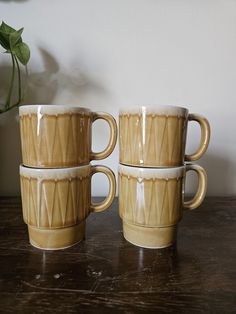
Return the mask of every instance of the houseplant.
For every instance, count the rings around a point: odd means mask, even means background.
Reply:
[[[30,58],[30,50],[27,44],[23,42],[22,38],[23,28],[16,30],[10,26],[3,22],[0,26],[0,46],[5,50],[4,52],[10,55],[12,64],[12,68],[11,77],[7,93],[6,101],[2,104],[0,104],[0,113],[3,113],[19,105],[22,100],[24,95],[23,91],[22,70],[22,66],[24,67],[27,75],[27,65]],[[12,101],[15,85],[17,90],[16,95],[16,100]]]

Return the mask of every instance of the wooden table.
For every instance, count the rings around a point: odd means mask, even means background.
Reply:
[[[184,217],[179,227],[178,241],[176,246],[160,250],[153,250],[138,248],[125,241],[122,235],[122,228],[117,209],[117,199],[110,210],[103,213],[91,214],[87,222],[87,235],[85,241],[69,249],[58,251],[41,251],[29,245],[27,234],[27,229],[22,220],[20,198],[0,198],[0,313],[93,313],[215,313],[236,313],[236,198],[208,198],[198,210],[185,213]]]

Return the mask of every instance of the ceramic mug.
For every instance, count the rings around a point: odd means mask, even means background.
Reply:
[[[30,168],[20,165],[20,171],[21,193],[22,198],[23,218],[28,227],[30,242],[33,246],[43,249],[59,249],[71,246],[79,242],[83,239],[85,232],[85,225],[87,216],[92,212],[99,212],[108,208],[111,204],[114,198],[116,185],[114,173],[109,168],[102,166],[94,166],[88,165],[77,167],[53,169],[42,169]],[[102,202],[97,204],[91,203],[91,178],[94,173],[105,173],[109,181],[109,192],[107,198]]]
[[[205,152],[208,146],[210,138],[210,126],[207,120],[202,116],[195,114],[189,114],[188,109],[180,107],[170,106],[144,106],[140,107],[126,108],[119,111],[119,159],[120,163],[133,166],[146,167],[172,167],[184,165],[184,161],[193,161],[199,159]],[[190,155],[185,155],[186,138],[188,121],[196,121],[200,124],[201,130],[201,142],[196,152]]]
[[[20,127],[23,164],[30,167],[48,168],[72,167],[87,164],[92,160],[97,160],[104,159],[112,153],[116,144],[117,134],[117,127],[115,119],[109,114],[105,113],[93,112],[88,109],[63,105],[24,105],[19,108]],[[110,137],[108,145],[104,151],[96,153],[91,151],[92,123],[98,119],[104,119],[109,124],[110,130]]]
[[[168,247],[176,241],[177,224],[182,219],[183,209],[193,209],[198,207],[202,202],[206,194],[207,182],[207,176],[205,170],[198,165],[191,164],[179,167],[167,168],[146,168],[132,167],[119,164],[119,214],[123,221],[123,231],[125,239],[134,244],[142,247],[151,248],[155,248]],[[195,171],[198,175],[199,180],[197,192],[191,201],[184,201],[184,191],[186,172],[191,171]]]

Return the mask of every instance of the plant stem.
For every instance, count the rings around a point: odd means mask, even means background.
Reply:
[[[8,95],[7,102],[4,108],[2,109],[0,109],[0,114],[8,111],[15,107],[19,106],[19,105],[21,102],[23,97],[22,92],[22,86],[21,73],[19,63],[17,59],[14,55],[11,55],[12,57],[13,68],[12,75],[9,92]],[[13,87],[15,75],[15,69],[16,69],[15,65],[17,66],[18,82],[18,99],[16,103],[10,106]],[[28,70],[26,65],[25,67],[26,75],[26,80],[28,76]],[[23,93],[25,92],[24,90]]]
[[[21,86],[21,76],[20,69],[18,61],[16,57],[14,57],[17,67],[18,77],[18,101],[19,103],[22,99]]]
[[[28,80],[28,68],[26,64],[25,67],[25,79],[23,91],[23,96],[22,94],[23,98],[25,98],[26,92],[27,94]]]
[[[0,109],[0,114],[3,113],[7,112],[8,111],[15,107],[17,107],[20,103],[20,101],[19,101],[10,107],[5,107],[4,109]]]
[[[12,92],[14,83],[15,73],[15,62],[12,52],[11,55],[13,68],[12,69],[12,74],[10,83],[9,90],[7,98],[6,105],[5,107],[8,108],[10,107]]]

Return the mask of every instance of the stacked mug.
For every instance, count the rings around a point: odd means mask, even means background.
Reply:
[[[123,232],[125,239],[135,245],[147,248],[160,248],[172,245],[176,240],[178,222],[182,219],[183,210],[197,208],[202,202],[206,194],[207,178],[205,170],[198,165],[185,163],[185,162],[198,160],[205,152],[208,146],[210,137],[210,127],[208,121],[202,116],[195,114],[189,114],[188,109],[175,106],[143,106],[120,110],[119,117],[119,168],[118,172],[119,178],[119,213],[123,223]],[[201,142],[196,152],[191,155],[186,155],[185,151],[188,121],[198,121],[201,128]],[[199,178],[197,191],[194,197],[188,201],[184,200],[186,173],[191,170],[196,172]]]
[[[98,212],[108,208],[114,199],[116,186],[114,173],[108,168],[103,166],[91,165],[89,161],[103,159],[110,155],[114,149],[117,137],[117,126],[114,118],[110,114],[93,112],[88,109],[70,106],[56,105],[26,105],[19,108],[22,157],[23,163],[20,167],[20,176],[23,216],[24,220],[28,227],[30,243],[34,246],[43,249],[59,249],[71,246],[79,242],[84,238],[86,219],[90,212]],[[92,123],[98,119],[104,119],[110,126],[110,137],[108,145],[104,151],[96,153],[91,150],[92,140]],[[91,202],[91,179],[92,175],[99,172],[105,173],[109,181],[109,193],[104,201],[96,204]]]

